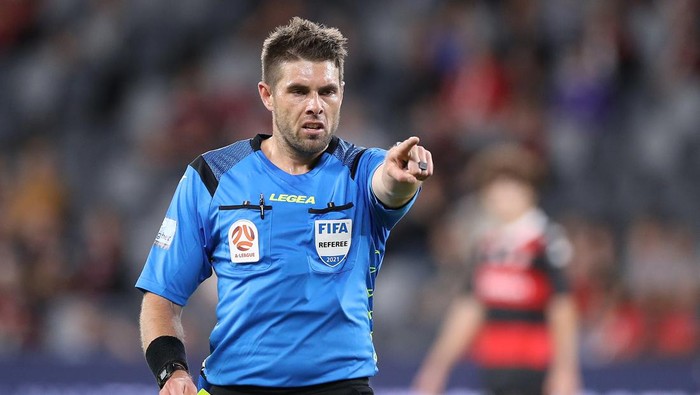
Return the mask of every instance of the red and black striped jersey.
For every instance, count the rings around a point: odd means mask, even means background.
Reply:
[[[467,289],[486,309],[486,322],[473,348],[476,357],[487,366],[529,367],[540,368],[548,364],[551,353],[545,317],[546,308],[553,295],[567,293],[569,289],[563,270],[571,255],[571,248],[561,227],[555,224],[540,210],[532,210],[513,223],[489,230],[478,240],[471,268]]]

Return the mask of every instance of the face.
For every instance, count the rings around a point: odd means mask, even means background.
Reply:
[[[505,222],[509,222],[518,218],[529,210],[534,206],[535,202],[534,190],[531,186],[521,181],[506,177],[499,177],[485,185],[481,192],[481,198],[483,205],[489,213],[499,220]]]
[[[305,60],[282,62],[279,68],[279,78],[273,87],[263,82],[258,84],[261,99],[273,116],[273,135],[294,155],[311,158],[325,150],[338,126],[340,109],[343,95],[343,86],[339,79],[339,69],[330,61],[315,62]]]

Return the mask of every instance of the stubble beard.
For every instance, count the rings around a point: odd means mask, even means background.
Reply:
[[[286,124],[278,119],[275,120],[276,125],[282,139],[287,147],[292,153],[301,157],[313,157],[324,151],[330,142],[338,126],[338,121],[331,125],[328,125],[328,133],[313,139],[301,137],[301,132],[296,130],[292,125]]]

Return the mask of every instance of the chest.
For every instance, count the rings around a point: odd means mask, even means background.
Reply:
[[[210,239],[212,244],[215,270],[233,274],[272,270],[301,274],[311,269],[334,272],[352,267],[348,263],[353,257],[353,241],[361,231],[363,203],[362,193],[354,181],[340,172],[289,180],[263,174],[250,174],[234,177],[221,184],[211,219],[213,225]]]
[[[492,235],[481,240],[477,248],[477,264],[481,266],[500,267],[515,271],[525,271],[532,270],[536,263],[545,253],[546,246],[545,241],[542,237],[535,237],[524,240],[522,239],[517,240],[503,235]]]

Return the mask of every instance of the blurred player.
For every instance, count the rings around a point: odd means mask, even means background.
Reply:
[[[562,271],[570,256],[570,246],[560,230],[537,206],[536,188],[541,178],[541,167],[536,155],[516,145],[500,144],[480,152],[470,165],[469,174],[477,186],[481,203],[490,225],[477,239],[473,261],[469,263],[469,275],[462,291],[451,304],[440,333],[415,377],[413,387],[419,394],[439,394],[443,392],[455,363],[469,350],[479,365],[483,384],[489,395],[572,395],[578,393],[580,384],[577,350],[577,322],[574,305]]]
[[[390,230],[412,206],[422,182],[433,173],[431,154],[413,136],[388,150],[360,148],[335,136],[344,89],[343,74],[346,40],[339,31],[295,17],[288,25],[277,28],[263,44],[263,80],[257,85],[262,102],[272,115],[272,133],[237,142],[229,146],[203,154],[190,164],[181,180],[136,287],[145,291],[140,320],[142,341],[148,363],[161,387],[160,395],[202,394],[223,395],[249,394],[372,395],[368,378],[377,372],[371,333],[372,293]],[[215,270],[218,280],[217,323],[210,336],[210,353],[200,374],[197,389],[189,374],[180,315],[191,294]]]

